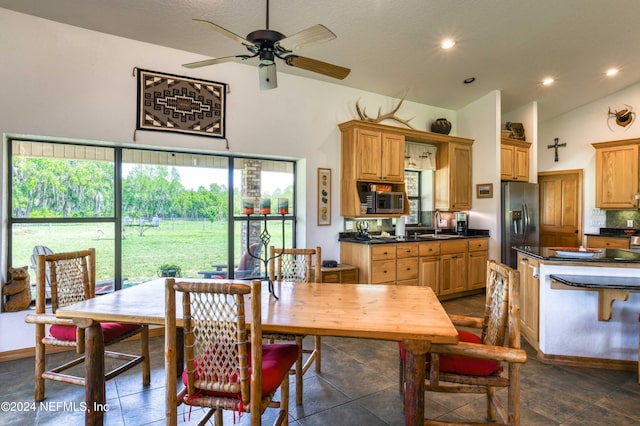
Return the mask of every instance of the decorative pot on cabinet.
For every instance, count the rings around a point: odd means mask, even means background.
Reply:
[[[450,122],[445,118],[439,118],[432,122],[431,127],[431,131],[435,133],[443,134],[447,135],[450,133],[451,129],[451,122]]]

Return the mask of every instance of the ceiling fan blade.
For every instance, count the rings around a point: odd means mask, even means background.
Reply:
[[[192,20],[206,27],[230,38],[246,46],[251,47],[258,47],[254,43],[218,25],[208,21],[204,20],[196,19]]]
[[[337,36],[331,31],[323,25],[317,24],[313,26],[289,36],[276,43],[278,45],[282,48],[288,51],[293,51],[309,44],[323,42],[335,39]]]
[[[205,60],[189,63],[183,64],[182,66],[190,69],[203,67],[220,63],[228,62],[238,58],[243,60],[253,57],[248,55],[238,55],[234,56],[230,56],[217,58],[213,58]]]
[[[348,76],[351,70],[347,68],[335,65],[314,59],[294,55],[290,55],[284,58],[285,61],[288,65],[325,75],[334,78],[342,80]]]

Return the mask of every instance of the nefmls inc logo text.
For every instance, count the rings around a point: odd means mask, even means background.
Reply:
[[[85,402],[77,402],[55,401],[41,401],[38,407],[40,411],[57,412],[57,411],[74,412],[108,412],[109,410],[108,404],[93,403],[93,405],[88,404]]]

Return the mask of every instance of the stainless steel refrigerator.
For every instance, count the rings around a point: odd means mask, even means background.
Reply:
[[[538,246],[539,242],[539,193],[537,184],[521,182],[503,182],[501,194],[502,199],[501,220],[502,237],[501,252],[501,261],[515,269],[517,265],[517,252],[511,247],[518,246]]]

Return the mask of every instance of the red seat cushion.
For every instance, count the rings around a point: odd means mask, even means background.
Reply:
[[[298,346],[294,344],[264,344],[263,349],[262,372],[262,398],[276,391],[282,382],[285,376],[289,375],[289,370],[296,361],[298,357]],[[240,398],[240,393],[235,394],[212,391],[201,391],[206,395]],[[249,358],[249,377],[251,377],[251,348],[248,344]],[[182,375],[182,379],[185,386],[187,385],[187,370],[185,369]],[[237,380],[237,373],[233,372],[233,378]],[[197,366],[201,359],[196,359],[195,363]],[[198,380],[198,375],[196,370],[195,378]]]
[[[478,376],[488,376],[494,374],[501,374],[502,368],[500,362],[493,360],[469,357],[457,355],[445,354],[439,354],[440,366],[440,371],[445,372],[465,375]],[[458,330],[460,342],[464,342],[482,344],[481,338],[474,334],[463,330]],[[405,350],[400,342],[400,347],[401,355],[404,361],[406,355]],[[427,354],[427,371],[429,368],[430,358],[430,354]]]
[[[105,344],[123,335],[124,334],[141,327],[139,324],[127,324],[112,322],[105,322],[100,324],[103,331],[103,337]],[[76,326],[58,325],[52,325],[50,328],[50,335],[59,340],[76,341]]]

